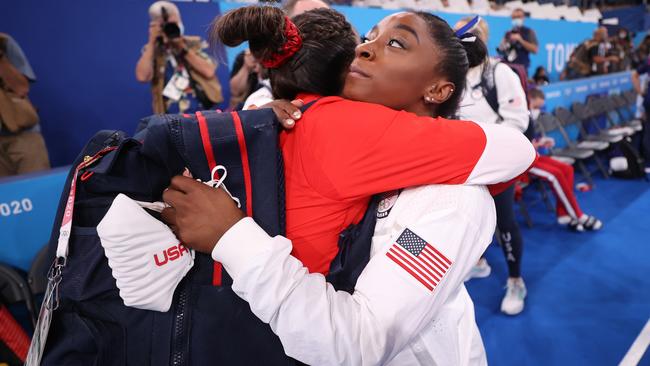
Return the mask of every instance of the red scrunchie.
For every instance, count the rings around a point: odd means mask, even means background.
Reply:
[[[285,32],[286,41],[279,52],[273,54],[268,58],[261,61],[262,66],[269,69],[277,68],[284,64],[285,61],[296,53],[302,46],[302,40],[297,27],[288,17],[285,17]]]

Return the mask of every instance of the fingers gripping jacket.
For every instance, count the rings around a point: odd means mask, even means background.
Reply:
[[[175,289],[194,264],[194,251],[185,247],[176,237],[170,228],[147,213],[142,207],[161,212],[167,205],[161,201],[152,203],[135,201],[120,193],[114,200],[109,210],[97,227],[99,237],[121,297],[125,305],[141,309],[165,312],[169,310]],[[203,183],[215,188],[222,187],[240,207],[239,199],[230,195],[223,182],[228,174],[223,166],[216,166],[212,172],[212,176],[220,170],[224,170],[221,178]]]

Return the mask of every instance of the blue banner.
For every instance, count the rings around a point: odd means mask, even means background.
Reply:
[[[39,174],[22,176],[8,179],[0,180],[0,232],[2,232],[2,243],[0,247],[0,262],[7,263],[18,268],[28,271],[35,256],[42,247],[48,242],[62,189],[70,167],[64,167]]]
[[[570,108],[571,104],[575,102],[585,102],[588,96],[596,94],[616,94],[627,90],[632,89],[631,72],[622,72],[618,73],[575,80],[559,82],[548,85],[541,88],[545,95],[546,99],[546,110],[550,112],[559,107]]]

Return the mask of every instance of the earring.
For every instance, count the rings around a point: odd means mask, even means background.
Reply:
[[[433,99],[430,97],[425,97],[424,100],[425,98],[425,102],[429,103],[433,103]]]

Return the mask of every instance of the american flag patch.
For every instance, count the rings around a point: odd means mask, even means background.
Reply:
[[[452,265],[452,262],[433,246],[407,228],[402,233],[386,253],[387,257],[404,269],[408,273],[425,286],[428,290],[432,292]]]

